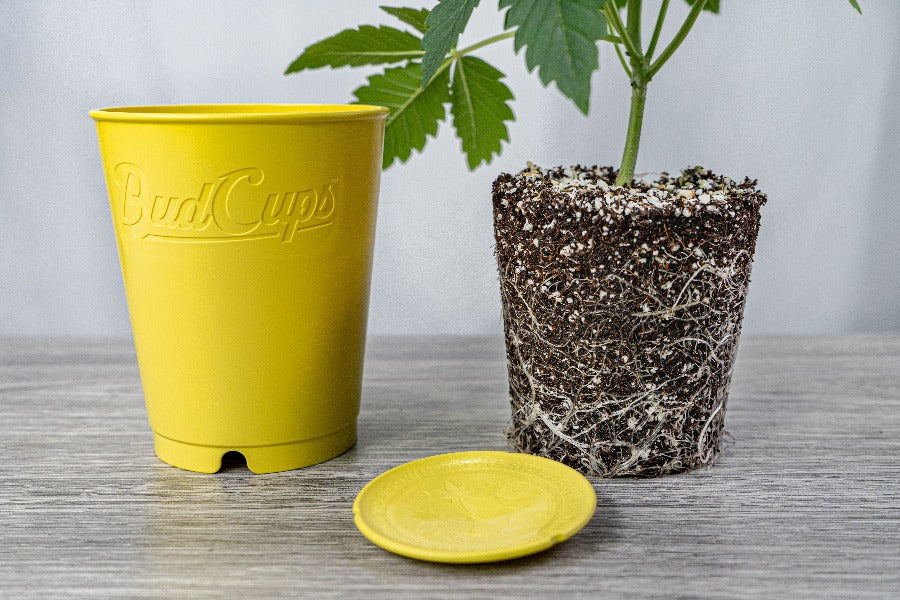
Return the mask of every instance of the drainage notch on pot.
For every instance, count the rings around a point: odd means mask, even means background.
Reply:
[[[765,194],[749,178],[739,183],[699,168],[685,169],[678,178],[664,173],[653,181],[636,181],[632,188],[613,187],[616,171],[609,167],[541,169],[532,165],[516,175],[502,174],[493,185],[494,224],[506,339],[512,419],[509,435],[518,450],[558,460],[588,474],[603,476],[655,476],[682,471],[711,463],[718,453],[729,386]]]

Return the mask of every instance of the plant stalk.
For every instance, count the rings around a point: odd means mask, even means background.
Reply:
[[[632,94],[629,119],[625,145],[619,173],[615,182],[615,186],[630,186],[633,180],[635,167],[639,148],[647,88],[647,82],[639,78],[632,81]]]
[[[640,32],[641,0],[628,0],[627,5],[628,25],[623,24],[614,3],[609,0],[602,8],[609,22],[619,35],[628,51],[631,66],[630,73],[623,60],[623,65],[631,80],[632,92],[629,119],[624,150],[620,169],[614,185],[626,187],[632,185],[640,141],[647,90],[647,86],[653,77],[679,47],[695,22],[708,0],[695,0],[687,18],[673,40],[663,51],[657,60],[651,63],[651,58],[656,46],[668,6],[668,0],[663,1],[656,23],[650,45],[646,54],[641,53]]]
[[[627,5],[627,29],[628,33],[639,52],[642,46],[641,39],[641,20],[642,0],[628,0]]]

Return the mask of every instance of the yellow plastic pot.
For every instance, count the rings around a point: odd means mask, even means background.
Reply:
[[[90,112],[96,123],[145,399],[157,455],[167,463],[192,471],[217,472],[226,451],[242,452],[251,471],[262,473],[298,468],[334,458],[355,444],[363,363],[370,278],[386,108],[354,105],[190,105],[109,108]]]

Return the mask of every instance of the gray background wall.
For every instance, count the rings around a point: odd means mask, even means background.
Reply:
[[[900,183],[900,3],[890,0],[860,0],[865,14],[861,18],[842,0],[724,0],[721,16],[703,15],[685,44],[650,87],[639,171],[673,170],[697,163],[735,178],[751,174],[769,194],[745,321],[745,332],[829,332],[900,329]],[[280,73],[305,45],[353,24],[390,22],[373,1],[38,2],[2,0],[0,12],[0,334],[129,334],[128,320],[92,122],[86,116],[90,108],[109,105],[215,102],[343,102],[368,74],[361,70],[319,71],[284,77]],[[593,77],[592,115],[584,117],[553,89],[543,89],[506,42],[481,53],[504,71],[517,97],[510,144],[492,165],[468,173],[448,124],[420,156],[385,173],[382,187],[370,323],[372,333],[499,333],[499,299],[493,261],[489,189],[497,171],[521,169],[527,159],[543,165],[618,163],[627,118],[628,84],[608,44],[601,49],[601,71]],[[499,31],[501,20],[494,1],[484,0],[461,43],[468,44]],[[684,2],[672,2],[666,40],[686,13]]]

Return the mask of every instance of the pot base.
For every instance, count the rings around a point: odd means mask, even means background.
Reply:
[[[190,471],[205,473],[216,473],[221,469],[223,456],[230,451],[238,452],[245,457],[249,470],[257,474],[278,472],[302,468],[329,460],[342,454],[351,448],[356,442],[356,425],[355,421],[346,427],[323,437],[283,444],[243,447],[197,445],[174,440],[154,432],[154,445],[157,456],[163,461],[173,466]]]

